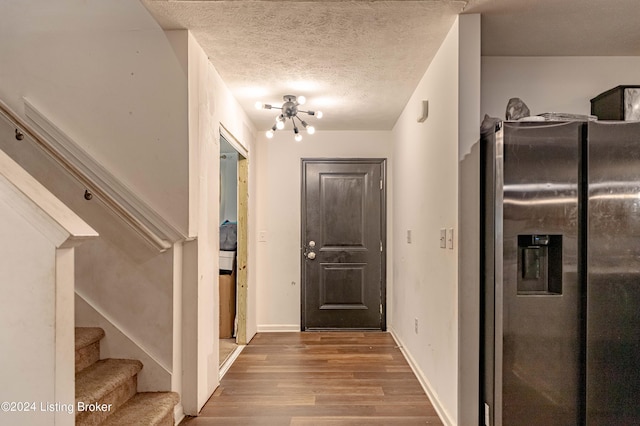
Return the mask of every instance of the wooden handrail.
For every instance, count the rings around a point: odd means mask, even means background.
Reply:
[[[94,198],[98,200],[120,218],[152,246],[162,252],[172,247],[173,243],[186,238],[98,163],[35,108],[29,101],[25,99],[25,109],[27,117],[35,123],[32,125],[23,119],[4,103],[0,99],[0,114],[16,128],[16,132],[20,132],[31,139],[49,156],[53,159],[68,173],[84,186]],[[50,137],[45,137],[43,133]]]

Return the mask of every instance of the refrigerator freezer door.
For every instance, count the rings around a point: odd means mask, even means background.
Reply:
[[[502,361],[496,368],[502,369],[502,419],[496,419],[495,425],[580,425],[581,393],[581,289],[578,278],[578,256],[580,147],[584,136],[585,124],[576,122],[563,123],[504,123],[504,127],[503,280],[496,287],[496,322],[503,318]]]
[[[640,425],[640,141],[640,123],[613,123],[597,122],[589,124],[588,132],[589,146],[588,238],[587,291],[587,356],[586,397],[587,425]]]

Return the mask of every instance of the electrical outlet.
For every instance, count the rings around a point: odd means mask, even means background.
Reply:
[[[418,319],[416,318],[414,318],[414,326],[415,334],[418,334]]]

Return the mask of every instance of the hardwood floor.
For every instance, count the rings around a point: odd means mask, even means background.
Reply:
[[[443,425],[441,421],[390,334],[381,332],[307,332],[303,333],[259,333],[243,351],[222,380],[220,386],[203,408],[199,417],[186,419],[180,424],[191,426],[226,425],[352,425]]]

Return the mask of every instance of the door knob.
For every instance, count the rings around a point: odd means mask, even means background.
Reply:
[[[311,252],[307,253],[306,257],[310,260],[314,260],[316,257],[316,253],[314,252]]]

